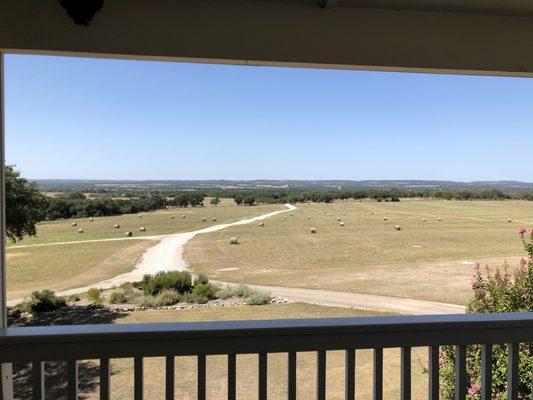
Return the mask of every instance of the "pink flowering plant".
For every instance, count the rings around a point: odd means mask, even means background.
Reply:
[[[507,263],[500,267],[493,270],[488,266],[482,267],[477,263],[472,282],[473,295],[467,307],[467,313],[533,312],[533,229],[520,228],[518,232],[528,257],[522,259],[517,267],[511,269]],[[493,348],[493,356],[492,365],[493,371],[492,400],[506,400],[507,382],[507,348],[505,344],[495,344]],[[481,398],[481,346],[467,346],[467,400],[476,400]],[[531,384],[533,376],[533,343],[521,343],[519,349],[519,399],[529,399],[532,393]],[[455,352],[453,346],[442,346],[439,359],[441,386],[441,399],[450,400],[454,398],[454,368]]]

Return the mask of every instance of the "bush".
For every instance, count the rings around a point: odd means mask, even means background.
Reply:
[[[129,282],[127,282],[122,284],[118,287],[126,294],[129,294],[133,292],[134,287],[133,283]]]
[[[262,305],[269,304],[271,300],[271,295],[268,293],[258,292],[256,292],[245,298],[245,303],[248,305]]]
[[[156,306],[160,307],[173,305],[179,302],[180,300],[179,293],[173,290],[165,290],[157,295],[155,298],[155,302]]]
[[[526,229],[520,228],[519,233],[525,250],[528,254],[529,260],[522,259],[518,268],[510,272],[507,263],[493,271],[487,265],[483,270],[478,263],[475,268],[472,285],[473,295],[467,307],[467,313],[533,312],[533,229],[529,229],[529,241],[525,237]],[[507,380],[507,347],[503,345],[493,345],[492,364],[493,373],[492,394],[491,398],[495,400],[502,400],[506,398]],[[519,388],[518,398],[523,399],[531,397],[531,383],[533,376],[533,343],[520,343],[519,348]],[[468,399],[478,399],[480,395],[481,373],[480,369],[481,355],[480,346],[467,346],[467,367]],[[440,357],[442,383],[441,388],[441,398],[450,399],[454,397],[454,363],[455,355],[454,348],[450,346],[442,346]]]
[[[135,304],[142,307],[156,307],[156,301],[154,296],[150,295],[139,295],[141,296],[137,296],[134,300]]]
[[[92,288],[88,290],[86,294],[86,298],[93,303],[97,303],[101,302],[101,289],[96,288]]]
[[[125,303],[129,300],[123,290],[116,290],[112,292],[111,293],[109,297],[109,302],[112,304],[123,304]]]
[[[195,278],[194,282],[194,286],[198,285],[199,284],[208,284],[209,282],[209,281],[206,275],[201,273]]]
[[[74,294],[70,296],[69,295],[68,300],[70,302],[76,302],[81,300],[81,298],[78,294]]]
[[[199,298],[205,298],[208,300],[216,298],[216,296],[218,289],[213,285],[209,283],[204,283],[206,284],[199,283],[194,287],[193,291],[193,295]]]
[[[145,294],[156,295],[164,290],[168,290],[172,289],[180,293],[190,292],[192,286],[192,282],[190,273],[186,271],[170,271],[166,272],[162,271],[152,275],[144,275],[142,283],[142,288]]]
[[[26,300],[17,307],[22,312],[35,312],[37,313],[42,312],[53,311],[65,306],[66,304],[65,299],[56,296],[54,292],[49,290],[45,290],[41,291],[36,291],[32,292],[30,299]]]
[[[241,298],[245,298],[250,297],[253,293],[254,295],[254,291],[248,287],[244,285],[238,285],[240,286],[234,288],[226,287],[226,289],[220,290],[218,294],[218,297],[222,299],[226,299],[234,297]]]

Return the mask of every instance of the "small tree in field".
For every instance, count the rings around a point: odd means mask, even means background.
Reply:
[[[248,206],[253,206],[255,203],[255,198],[252,196],[246,196],[243,200],[243,204],[247,205]]]
[[[210,202],[211,205],[216,206],[220,203],[220,199],[219,197],[215,197],[211,199]]]
[[[477,263],[472,284],[473,296],[467,307],[467,313],[533,312],[533,227],[529,231],[529,239],[526,238],[526,228],[520,228],[518,232],[525,249],[528,255],[528,259],[522,259],[518,267],[510,271],[507,263],[493,271],[488,265],[483,268]],[[507,347],[503,344],[495,344],[493,348],[492,361],[493,381],[491,399],[500,400],[506,399],[507,381]],[[530,399],[532,388],[531,384],[533,376],[533,343],[520,343],[519,348],[519,399]],[[472,400],[480,399],[481,379],[481,347],[477,346],[467,346],[467,370],[468,390],[467,399]],[[441,372],[441,399],[454,399],[454,368],[455,352],[453,346],[442,346],[439,361]]]

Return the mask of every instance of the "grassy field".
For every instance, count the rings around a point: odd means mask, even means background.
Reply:
[[[231,222],[281,209],[281,205],[263,205],[252,207],[236,206],[232,199],[221,199],[221,203],[217,207],[210,206],[195,208],[176,208],[146,213],[94,218],[94,222],[85,218],[44,222],[38,225],[37,237],[28,237],[15,244],[20,245],[99,239],[116,238],[123,238],[126,231],[130,231],[137,237],[175,233],[194,230],[217,224]],[[140,232],[139,227],[145,227],[146,231]],[[120,229],[114,229],[115,224],[120,225]],[[85,231],[81,234],[77,231],[81,228]],[[77,226],[71,226],[74,221]],[[205,223],[201,218],[206,218]],[[206,204],[210,203],[208,198]]]
[[[293,318],[335,317],[363,316],[367,314],[363,311],[298,304],[286,305],[248,306],[217,309],[205,309],[173,311],[135,312],[115,320],[115,323],[162,322],[256,319]],[[237,359],[237,390],[239,399],[257,399],[257,355],[239,355]],[[176,362],[175,378],[176,392],[180,400],[196,399],[196,359],[192,357],[177,357]],[[133,360],[129,359],[112,360],[112,369],[111,386],[113,399],[133,399]],[[163,358],[146,358],[144,364],[144,394],[147,399],[164,398],[165,363]],[[207,361],[207,399],[226,399],[226,356],[208,356]],[[316,353],[299,353],[297,382],[299,399],[315,399]],[[286,399],[286,354],[269,354],[268,380],[269,400]],[[344,371],[344,352],[334,351],[327,354],[327,399],[343,399]],[[384,399],[399,399],[400,369],[400,351],[396,349],[384,351]],[[372,352],[367,350],[359,350],[357,354],[356,376],[358,400],[371,399],[372,389]],[[412,365],[413,377],[413,399],[427,399],[427,376],[422,373],[422,368],[426,363],[427,356],[426,349],[413,349]],[[97,378],[95,376],[96,386],[84,393],[89,399],[97,399]],[[83,376],[90,375],[91,364],[79,370]],[[82,381],[80,387],[92,387]]]
[[[134,241],[121,241],[42,246],[7,250],[7,294],[8,300],[24,297],[34,290],[48,289],[53,290],[68,289],[97,282],[131,270],[144,251],[156,242],[145,240],[138,240]]]
[[[7,255],[7,299],[14,299],[29,295],[31,291],[44,289],[61,290],[92,284],[131,270],[147,248],[158,242],[151,240],[123,240],[103,242],[53,245],[53,243],[97,239],[124,238],[124,231],[133,231],[135,236],[145,236],[174,233],[193,230],[217,224],[231,222],[281,209],[280,205],[248,207],[235,206],[233,200],[223,199],[217,207],[190,208],[166,210],[142,214],[142,219],[135,215],[95,218],[93,222],[86,218],[76,220],[78,226],[72,227],[73,220],[65,220],[41,223],[38,228],[38,237],[28,238],[15,244],[29,247],[14,247],[8,244]],[[146,232],[139,232],[140,225],[146,227]],[[114,224],[120,224],[120,229],[113,229]],[[77,233],[80,227],[84,229],[84,234]],[[30,246],[41,244],[45,246]]]
[[[518,226],[533,226],[533,202],[519,201],[462,201],[402,200],[401,202],[345,201],[334,204],[310,204],[298,205],[299,210],[279,215],[265,221],[264,227],[254,224],[233,227],[217,232],[198,236],[188,243],[184,253],[193,270],[206,273],[214,279],[237,282],[315,288],[406,297],[464,304],[470,296],[470,285],[474,262],[490,263],[497,266],[507,259],[513,262],[524,253],[516,232]],[[233,236],[239,237],[240,245],[230,245],[228,239]],[[310,227],[316,227],[317,234],[310,234]],[[395,224],[401,226],[400,232],[394,229]],[[337,218],[341,219],[345,226],[341,226]]]

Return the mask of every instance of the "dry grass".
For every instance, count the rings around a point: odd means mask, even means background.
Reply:
[[[141,213],[142,218],[138,218],[138,214],[131,214],[109,217],[94,218],[94,222],[86,218],[52,221],[39,224],[37,237],[30,237],[16,243],[23,245],[30,244],[113,238],[123,238],[126,231],[131,231],[135,237],[175,233],[199,229],[213,225],[231,222],[281,209],[281,205],[263,205],[251,207],[236,206],[232,199],[221,199],[221,203],[217,206],[208,206],[197,208],[176,208],[146,213]],[[212,221],[212,212],[215,212],[217,221]],[[147,227],[145,232],[138,231],[141,226]],[[113,229],[115,224],[120,224],[120,229]],[[78,233],[79,228],[84,230],[83,234]],[[72,226],[73,222],[77,222],[77,226]],[[201,221],[205,217],[207,222]],[[186,218],[180,218],[183,214]],[[175,218],[171,218],[174,214]]]
[[[97,282],[131,270],[144,251],[155,243],[154,241],[144,240],[140,241],[121,241],[90,243],[84,243],[68,245],[56,245],[8,250],[7,255],[7,295],[8,299],[22,298],[35,290],[49,289],[54,290],[67,289]]]
[[[201,271],[218,280],[261,284],[315,288],[399,296],[464,304],[470,296],[470,281],[475,261],[501,264],[505,258],[513,260],[524,253],[516,234],[516,227],[533,225],[533,202],[517,201],[475,201],[469,202],[449,201],[405,200],[397,203],[346,201],[328,205],[320,204],[298,205],[303,211],[294,212],[292,216],[280,215],[267,220],[264,227],[252,225],[235,227],[194,238],[185,248],[185,256],[195,271]],[[240,238],[240,246],[229,246],[229,239],[232,235]],[[311,226],[316,227],[318,234],[308,234]],[[339,227],[337,217],[341,218],[346,226]],[[395,231],[394,225],[401,225],[402,231]]]
[[[221,320],[291,318],[337,317],[358,316],[367,315],[363,311],[296,304],[287,305],[248,306],[219,309],[143,312],[134,313],[116,321],[120,323],[141,322]],[[239,399],[257,399],[257,355],[238,355],[237,360],[237,390]],[[176,392],[180,400],[196,399],[196,359],[192,357],[177,357],[176,361],[175,378]],[[112,399],[133,399],[133,361],[129,359],[112,360]],[[145,358],[144,371],[144,398],[155,399],[164,397],[165,360],[161,358]],[[268,360],[268,388],[269,400],[286,399],[286,369],[287,361],[286,354],[270,354]],[[226,356],[208,356],[207,361],[207,399],[226,399]],[[299,353],[297,382],[299,399],[315,399],[316,354],[312,353]],[[343,399],[344,371],[344,352],[333,351],[327,353],[327,399]],[[399,368],[400,354],[398,349],[384,351],[384,399],[399,399],[400,367]],[[356,379],[358,400],[372,399],[372,351],[360,349],[357,353]],[[412,366],[413,376],[413,399],[427,399],[427,378],[422,372],[422,367],[426,362],[426,349],[414,349]],[[91,392],[88,397],[96,399],[98,394]]]

